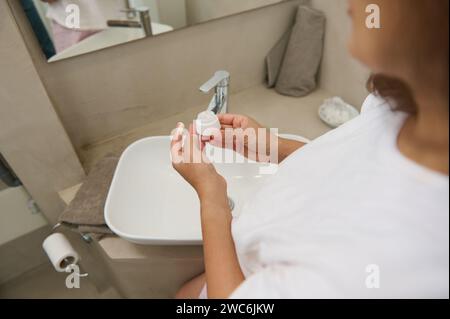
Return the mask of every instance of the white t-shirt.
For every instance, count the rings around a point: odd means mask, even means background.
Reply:
[[[124,0],[59,0],[48,5],[46,17],[50,19],[62,26],[66,26],[66,18],[70,13],[65,12],[68,5],[77,5],[80,10],[80,30],[102,30],[107,28],[107,20],[118,19],[124,20],[124,13],[120,11],[126,8]]]
[[[371,95],[365,102],[360,116],[298,150],[282,163],[277,174],[271,177],[267,185],[257,193],[233,219],[232,230],[240,264],[246,278],[245,282],[232,294],[232,298],[449,298],[449,178],[419,165],[403,156],[397,148],[398,133],[407,117],[405,113],[393,112],[384,100]]]

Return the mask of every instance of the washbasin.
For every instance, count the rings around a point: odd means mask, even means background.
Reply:
[[[138,244],[157,245],[200,245],[202,241],[200,214],[200,207],[197,195],[190,185],[172,168],[169,149],[170,136],[146,138],[136,142],[128,147],[121,156],[114,175],[105,206],[105,219],[107,224],[113,232],[124,239]],[[217,170],[227,181],[229,198],[231,199],[234,213],[238,212],[246,201],[272,175],[264,173],[264,167],[267,168],[268,164],[261,164],[245,160],[239,155],[230,150],[225,150],[207,146],[208,156],[214,164]],[[225,164],[222,159],[231,157],[235,159],[233,164]],[[307,142],[304,138],[294,138]]]

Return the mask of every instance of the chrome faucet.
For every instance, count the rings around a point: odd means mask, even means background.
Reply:
[[[230,74],[226,71],[217,71],[212,78],[200,87],[200,91],[204,93],[209,93],[213,89],[215,89],[215,94],[212,99],[209,105],[207,110],[212,112],[216,114],[228,112],[228,93],[230,78]]]
[[[146,37],[149,37],[153,35],[151,22],[150,11],[148,7],[143,6],[141,7],[133,8],[129,8],[122,10],[128,14],[133,12],[139,15],[139,21],[131,20],[108,20],[106,24],[110,27],[123,27],[142,28]]]

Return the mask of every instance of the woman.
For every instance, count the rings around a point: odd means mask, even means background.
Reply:
[[[349,46],[352,55],[370,68],[374,74],[369,82],[372,93],[364,103],[360,117],[306,145],[279,139],[279,151],[281,164],[277,173],[245,206],[238,216],[233,216],[228,206],[226,182],[207,161],[197,164],[174,162],[174,167],[196,190],[200,200],[204,245],[205,273],[184,285],[177,294],[178,298],[196,298],[203,292],[210,298],[383,298],[426,297],[449,298],[449,193],[448,17],[449,1],[442,0],[349,0],[349,13],[353,22],[353,32]],[[254,120],[238,115],[221,115],[222,128],[259,127]],[[366,7],[373,2],[380,6],[382,29],[366,28]],[[196,147],[197,135],[191,134],[186,147],[182,148],[177,135],[172,143],[172,155],[176,157]],[[253,152],[246,144],[245,155]]]

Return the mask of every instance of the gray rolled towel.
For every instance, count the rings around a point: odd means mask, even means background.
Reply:
[[[289,29],[271,50],[266,58],[267,76],[267,86],[270,88],[274,88],[276,85],[282,64],[286,53],[286,49],[290,39],[292,29]]]
[[[323,42],[325,30],[325,18],[324,14],[307,6],[299,6],[294,26],[282,38],[269,53],[266,60],[267,72],[267,81],[269,87],[274,87],[280,94],[298,97],[305,96],[315,89],[317,85],[317,76],[323,52]]]
[[[99,239],[105,235],[112,234],[112,232],[107,226],[104,217],[104,207],[108,193],[119,158],[114,156],[107,156],[96,164],[89,174],[72,201],[59,217],[59,222],[68,226],[83,234],[88,233],[97,239]]]

